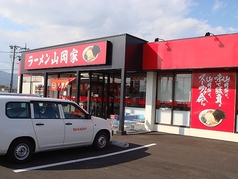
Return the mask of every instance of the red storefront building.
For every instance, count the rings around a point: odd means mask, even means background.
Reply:
[[[113,114],[118,114],[120,118],[119,132],[125,135],[124,124],[125,113],[144,115],[145,121],[145,130],[154,131],[223,140],[238,142],[237,131],[237,85],[238,53],[238,34],[213,35],[200,37],[165,41],[158,39],[153,43],[127,34],[122,35],[112,36],[39,49],[31,50],[24,53],[21,62],[19,92],[25,92],[28,88],[25,83],[30,82],[30,93],[40,86],[32,86],[32,81],[24,80],[27,76],[33,78],[40,75],[44,79],[40,87],[44,96],[74,100],[82,105],[88,110],[93,110],[94,115],[106,118]]]

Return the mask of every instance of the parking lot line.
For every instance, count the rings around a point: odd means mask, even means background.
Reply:
[[[45,168],[54,167],[56,166],[68,164],[80,162],[90,160],[101,158],[107,157],[120,154],[129,152],[145,148],[153,146],[157,145],[155,144],[157,143],[153,143],[151,144],[145,145],[138,147],[125,150],[121,151],[108,154],[106,154],[98,156],[90,157],[79,159],[78,159],[67,161],[55,163],[44,165],[37,166],[33,167],[26,168],[13,170],[13,172],[17,173],[31,171],[31,170],[35,170]]]

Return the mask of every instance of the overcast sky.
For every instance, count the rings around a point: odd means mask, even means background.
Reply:
[[[89,0],[0,0],[0,69],[11,73],[11,67],[10,50],[9,45],[16,45],[24,47],[26,43],[28,48],[33,49],[91,39],[127,33],[152,42],[157,37],[162,38],[166,40],[204,36],[207,31],[218,34],[238,33],[238,0]],[[17,64],[14,68],[17,69]]]

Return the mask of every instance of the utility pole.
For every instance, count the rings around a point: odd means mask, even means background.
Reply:
[[[14,70],[14,66],[16,54],[16,50],[18,49],[27,51],[25,50],[29,50],[27,47],[26,43],[24,48],[23,48],[19,46],[15,45],[9,45],[10,49],[13,49],[13,55],[12,64],[11,73],[10,88],[9,92],[12,93],[13,91],[13,82]]]

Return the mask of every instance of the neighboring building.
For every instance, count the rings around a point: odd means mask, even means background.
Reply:
[[[125,135],[124,126],[125,113],[144,115],[145,119],[145,128],[149,131],[154,131],[232,141],[238,142],[237,131],[237,92],[238,46],[238,34],[230,34],[164,41],[149,42],[128,34],[107,37],[32,50],[23,53],[20,71],[20,86],[19,91],[25,93],[30,88],[25,84],[33,81],[24,81],[26,74],[32,78],[42,78],[38,84],[32,83],[40,88],[44,96],[74,100],[88,110],[93,110],[94,115],[106,118],[113,114],[118,114],[120,118],[120,133]],[[31,92],[36,90],[30,85]]]

